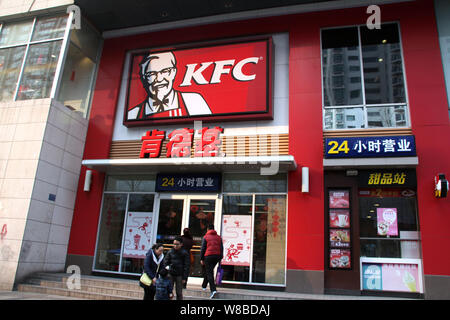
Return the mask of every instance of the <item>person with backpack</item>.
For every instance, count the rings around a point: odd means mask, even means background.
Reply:
[[[214,224],[209,224],[205,235],[202,240],[201,251],[200,256],[201,264],[205,266],[205,278],[202,286],[205,290],[208,282],[209,282],[211,293],[210,299],[213,299],[217,292],[216,285],[214,279],[214,269],[217,264],[222,260],[223,256],[223,244],[222,239],[217,233],[214,229]]]

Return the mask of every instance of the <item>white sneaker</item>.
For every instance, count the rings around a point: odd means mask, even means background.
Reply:
[[[210,299],[213,299],[217,292],[218,291],[213,291],[210,297]]]
[[[202,288],[202,291],[206,291],[206,288]]]

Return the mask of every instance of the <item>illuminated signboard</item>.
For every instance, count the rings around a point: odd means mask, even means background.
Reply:
[[[164,174],[162,173],[157,175],[156,184],[156,192],[213,192],[215,193],[220,192],[221,186],[221,173],[190,174]]]
[[[194,129],[183,128],[181,129],[175,129],[168,134],[168,142],[166,146],[166,157],[170,158],[191,157],[191,149],[194,142]],[[194,157],[213,157],[220,156],[219,152],[222,142],[219,135],[223,132],[223,128],[219,127],[207,128],[209,127],[203,127],[202,129],[197,131],[202,137],[195,142],[194,151]],[[163,142],[165,139],[165,131],[160,131],[156,129],[149,131],[141,138],[142,143],[139,158],[155,158],[160,157],[162,149]]]
[[[272,119],[271,90],[271,55],[272,39],[267,37],[231,43],[218,42],[192,46],[177,46],[164,49],[150,49],[134,52],[131,56],[128,87],[124,116],[124,126],[139,126],[166,123],[189,122],[195,120],[210,121]]]
[[[358,173],[359,187],[407,187],[412,188],[416,187],[416,175],[415,170],[410,170],[406,169],[400,170],[387,170],[360,170]]]
[[[416,156],[415,140],[413,136],[382,136],[378,137],[353,137],[325,138],[325,158],[348,158],[371,157],[393,157]]]

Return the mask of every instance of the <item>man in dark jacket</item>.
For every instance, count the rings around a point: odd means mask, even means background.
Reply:
[[[189,255],[182,247],[182,238],[178,236],[174,239],[173,243],[174,247],[165,255],[164,262],[164,266],[168,271],[173,283],[176,287],[177,300],[182,300],[183,298],[182,294],[183,284],[186,282],[189,275],[190,263]]]
[[[222,239],[217,233],[214,229],[214,224],[209,224],[207,230],[207,232],[203,238],[202,242],[201,251],[200,258],[201,256],[201,264],[205,266],[206,272],[206,279],[207,281],[202,284],[203,288],[206,288],[208,281],[210,285],[211,294],[210,299],[214,298],[215,294],[217,293],[214,278],[214,269],[217,263],[221,261],[223,257],[223,244]]]

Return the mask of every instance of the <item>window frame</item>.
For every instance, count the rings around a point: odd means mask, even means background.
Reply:
[[[396,129],[411,129],[411,122],[409,106],[410,106],[408,91],[407,79],[406,74],[402,41],[401,28],[399,21],[389,21],[381,23],[381,27],[386,24],[396,24],[398,30],[400,55],[405,93],[405,103],[390,103],[368,104],[366,100],[363,56],[362,51],[361,32],[361,28],[366,26],[366,24],[348,25],[320,28],[320,53],[321,71],[322,103],[322,128],[324,132],[344,131],[353,130],[351,131],[362,130],[373,130]],[[324,30],[332,30],[336,29],[353,28],[357,28],[358,38],[358,49],[360,70],[362,98],[363,104],[331,106],[325,106],[325,88],[323,80],[324,74],[323,53],[322,46],[323,42],[322,35]],[[405,110],[405,126],[376,127],[369,127],[368,110],[369,108],[378,107],[396,107],[399,106],[404,106]],[[326,129],[326,111],[329,110],[334,114],[336,109],[356,109],[362,107],[364,119],[364,128],[336,128],[336,121],[332,121],[333,128],[329,129]]]
[[[26,19],[14,20],[0,23],[0,35],[5,25],[10,24],[14,25],[14,24],[26,21],[32,21],[29,35],[26,42],[18,44],[0,46],[0,49],[7,49],[17,47],[25,47],[25,50],[19,73],[15,87],[14,93],[11,101],[23,101],[18,99],[19,90],[23,77],[26,65],[27,58],[30,50],[30,46],[38,44],[61,41],[61,49],[60,49],[49,97],[45,97],[41,99],[49,98],[53,99],[57,96],[61,75],[62,77],[63,66],[70,42],[70,36],[73,14],[72,10],[69,14],[62,12],[36,16]],[[58,37],[40,40],[32,40],[34,32],[35,32],[38,19],[42,19],[54,17],[60,17],[67,16],[67,19],[64,31],[64,35],[62,37]],[[35,100],[33,99],[24,99],[27,100]]]

